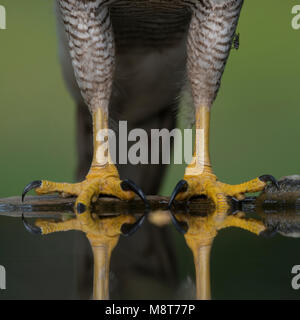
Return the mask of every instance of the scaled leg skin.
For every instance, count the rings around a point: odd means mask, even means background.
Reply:
[[[210,109],[219,89],[221,79],[232,44],[243,0],[230,1],[224,0],[221,4],[214,1],[207,1],[207,6],[203,7],[200,1],[195,0],[192,9],[192,18],[188,38],[188,72],[192,90],[193,100],[195,108],[196,136],[193,161],[186,169],[183,182],[182,180],[174,190],[170,204],[172,206],[172,199],[183,200],[199,195],[205,195],[213,200],[218,209],[223,209],[228,207],[227,200],[227,195],[241,200],[246,192],[256,192],[264,189],[268,180],[276,184],[276,180],[271,175],[265,175],[242,184],[238,185],[230,185],[220,182],[214,174],[212,170],[209,154],[209,135]]]
[[[129,200],[135,197],[134,192],[141,193],[130,181],[120,181],[118,172],[111,160],[108,148],[108,109],[111,92],[115,56],[113,35],[108,8],[103,4],[108,2],[104,0],[88,0],[84,1],[66,0],[57,0],[68,36],[70,53],[75,75],[83,97],[90,110],[93,120],[94,154],[90,170],[84,181],[76,184],[58,183],[42,180],[31,183],[24,189],[23,196],[31,189],[35,189],[38,194],[46,194],[58,192],[63,195],[77,195],[77,200],[75,206],[77,217],[86,230],[97,231],[98,227],[91,215],[89,208],[92,200],[96,199],[99,194],[113,195],[121,199]]]

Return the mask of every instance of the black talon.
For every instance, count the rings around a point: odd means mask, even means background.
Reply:
[[[176,197],[179,193],[187,191],[188,187],[188,185],[187,181],[183,180],[179,181],[174,189],[172,194],[170,198],[170,200],[168,204],[168,209],[170,209]]]
[[[150,210],[150,205],[144,193],[140,187],[135,184],[132,180],[126,179],[121,182],[121,187],[124,191],[128,191],[130,190],[132,191],[140,197],[143,201],[148,210],[149,208]]]
[[[145,219],[149,213],[151,208],[149,203],[144,193],[141,188],[137,186],[134,182],[128,179],[125,180],[121,182],[121,187],[124,191],[128,191],[130,190],[132,191],[139,196],[144,203],[145,204],[145,208],[144,215],[140,218],[133,224],[129,224],[127,223],[123,225],[122,224],[121,230],[122,234],[127,237],[128,237],[134,234],[142,225]]]
[[[80,214],[84,213],[87,209],[87,207],[82,203],[78,203],[77,208],[77,212]]]
[[[36,226],[31,226],[27,221],[24,216],[24,213],[22,213],[22,221],[26,230],[32,234],[37,235],[42,235],[42,231],[41,228],[40,228]]]
[[[127,237],[132,236],[135,232],[139,231],[138,230],[142,225],[148,213],[145,213],[142,217],[137,220],[138,221],[133,224],[129,224],[127,223],[122,225],[121,230],[122,234]]]
[[[173,213],[171,207],[169,210],[171,217],[172,222],[174,225],[176,229],[179,233],[183,234],[183,235],[187,233],[188,229],[189,228],[187,223],[182,221],[179,221],[175,216]]]
[[[263,175],[259,177],[260,180],[267,183],[267,182],[271,182],[277,189],[278,190],[280,190],[280,187],[277,180],[271,175]]]
[[[36,188],[41,187],[42,183],[42,181],[40,180],[36,180],[32,182],[27,185],[24,189],[22,195],[22,202],[23,202],[26,195],[29,191]]]
[[[179,232],[183,234],[187,233],[188,229],[188,225],[186,222],[182,222],[178,220],[177,219],[173,213],[172,210],[172,206],[175,199],[178,194],[182,192],[186,192],[188,188],[188,184],[187,181],[183,180],[182,180],[180,181],[179,181],[174,189],[169,201],[168,205],[168,209],[170,213],[172,222],[177,230]]]

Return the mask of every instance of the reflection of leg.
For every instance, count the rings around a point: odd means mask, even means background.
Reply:
[[[127,225],[132,225],[136,222],[135,218],[129,215],[121,215],[116,217],[101,219],[94,215],[93,220],[93,224],[92,226],[85,224],[84,225],[80,219],[72,219],[62,222],[58,222],[42,220],[37,220],[34,227],[29,225],[23,217],[27,229],[34,230],[39,230],[39,233],[44,235],[56,232],[74,230],[79,230],[85,232],[92,248],[94,259],[94,299],[99,300],[105,300],[109,299],[109,271],[111,254],[118,242],[121,232],[122,226]]]
[[[210,218],[196,217],[191,217],[191,219],[184,217],[184,220],[188,223],[189,227],[188,231],[185,235],[185,239],[188,246],[191,250],[193,254],[196,276],[196,300],[211,300],[210,275],[210,255],[213,241],[217,233],[215,227],[213,223]]]
[[[193,252],[195,268],[196,276],[196,300],[211,300],[210,272],[210,256],[212,244],[207,244],[205,245],[193,243],[187,241],[188,244]]]
[[[180,224],[185,223],[187,226],[185,234],[185,239],[188,246],[191,250],[193,252],[196,275],[197,294],[195,298],[203,300],[210,299],[210,253],[214,238],[216,237],[219,230],[229,227],[238,227],[256,234],[259,235],[266,229],[262,221],[251,219],[246,219],[244,212],[238,212],[234,215],[228,215],[228,212],[224,206],[224,210],[216,209],[213,213],[209,213],[205,216],[185,214],[177,214],[176,219]]]
[[[93,294],[94,300],[109,300],[109,278],[110,262],[112,249],[106,245],[94,245],[91,243],[94,260],[94,267]]]

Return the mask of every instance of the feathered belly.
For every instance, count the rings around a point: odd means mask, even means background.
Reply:
[[[172,0],[174,1],[166,0],[159,1],[157,0],[122,0],[116,2],[110,9],[117,50],[124,50],[136,47],[158,49],[177,45],[187,33],[190,19],[190,13],[186,6],[182,5],[180,1]]]

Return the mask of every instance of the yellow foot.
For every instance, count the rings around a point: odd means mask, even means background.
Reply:
[[[99,195],[112,195],[124,200],[130,200],[134,198],[136,193],[144,202],[147,210],[149,208],[148,203],[144,194],[141,189],[136,186],[132,181],[128,180],[121,181],[119,177],[117,169],[114,165],[108,165],[107,167],[103,168],[98,167],[92,168],[84,181],[80,183],[71,184],[65,183],[57,183],[44,180],[40,180],[34,181],[26,186],[22,195],[22,202],[25,196],[30,190],[34,189],[38,195],[55,193],[59,193],[63,196],[76,195],[77,197],[75,204],[75,211],[81,230],[87,233],[98,233],[99,225],[92,216],[90,210],[90,206],[91,202],[96,201]],[[133,229],[128,229],[126,235],[132,234],[132,232],[137,230],[144,220],[145,215],[132,226]],[[38,230],[30,230],[35,233],[39,233]],[[24,226],[28,229],[26,226],[26,221]]]
[[[169,206],[170,210],[174,200],[187,200],[193,197],[202,195],[206,196],[212,200],[216,207],[216,210],[224,212],[230,208],[227,197],[233,197],[239,200],[244,199],[246,193],[252,193],[262,191],[269,182],[273,183],[278,189],[278,184],[275,178],[270,175],[264,175],[250,181],[237,185],[231,185],[220,182],[214,174],[210,173],[204,173],[200,175],[185,175],[183,180],[180,181],[175,188],[170,199]],[[178,230],[184,233],[185,229],[183,225],[181,227],[177,224]],[[173,215],[173,222],[178,222]]]

